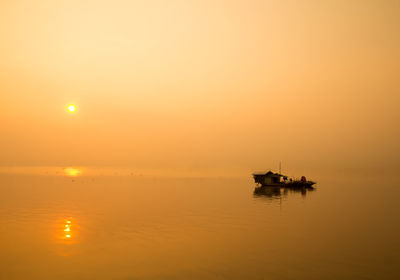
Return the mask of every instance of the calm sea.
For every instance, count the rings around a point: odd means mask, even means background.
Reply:
[[[58,279],[90,280],[168,279],[394,279],[400,279],[400,182],[379,175],[366,177],[341,174],[319,176],[316,190],[304,192],[269,190],[255,193],[251,176],[234,178],[160,178],[131,175],[117,176],[86,176],[70,170],[68,175],[0,174],[0,280],[23,279],[53,280]]]

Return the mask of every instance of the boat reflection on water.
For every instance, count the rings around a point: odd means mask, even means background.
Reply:
[[[302,195],[300,196],[306,197],[307,193],[315,191],[315,188],[311,187],[293,188],[286,187],[282,188],[280,187],[258,186],[259,187],[255,187],[253,194],[256,197],[263,197],[271,199],[271,200],[276,199],[281,199],[282,197],[286,197],[289,193],[300,194]]]

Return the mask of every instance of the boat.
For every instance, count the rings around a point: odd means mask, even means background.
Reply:
[[[287,176],[279,173],[275,173],[271,171],[269,171],[265,173],[256,173],[252,174],[255,181],[258,185],[265,187],[269,187],[298,188],[313,188],[313,185],[316,184],[314,181],[308,181],[305,176],[302,176],[301,179],[294,179],[290,178]]]

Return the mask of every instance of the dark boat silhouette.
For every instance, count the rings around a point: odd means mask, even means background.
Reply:
[[[253,176],[255,182],[261,186],[269,187],[273,187],[296,188],[312,188],[315,183],[314,181],[308,181],[305,176],[302,176],[301,179],[294,179],[288,178],[288,176],[280,174],[281,173],[274,173],[271,171],[266,172],[268,173],[254,173]]]

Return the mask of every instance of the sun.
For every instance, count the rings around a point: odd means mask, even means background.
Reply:
[[[70,113],[74,113],[76,110],[76,106],[72,104],[68,105],[68,110]]]

